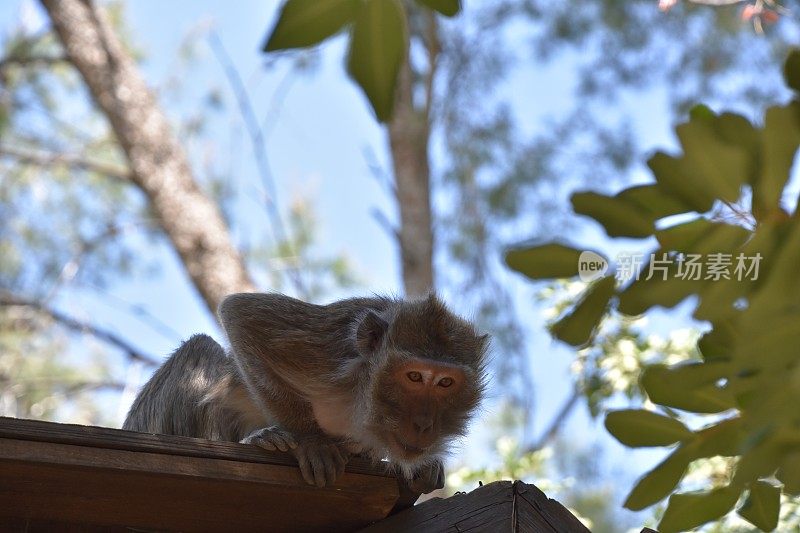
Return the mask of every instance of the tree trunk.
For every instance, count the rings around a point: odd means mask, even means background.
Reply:
[[[95,102],[107,117],[128,161],[131,181],[144,192],[159,222],[178,254],[192,281],[213,315],[224,296],[234,292],[253,291],[255,287],[238,252],[231,241],[230,231],[216,203],[203,192],[195,181],[185,153],[173,134],[167,119],[141,76],[133,59],[124,48],[111,28],[103,10],[87,0],[41,0],[69,60],[81,74]]]
[[[400,72],[394,114],[388,128],[400,217],[399,240],[404,288],[407,296],[422,296],[434,287],[433,247],[434,235],[432,224],[430,196],[430,173],[428,156],[429,122],[427,112],[415,109],[413,102],[413,88],[411,65],[406,62]]]

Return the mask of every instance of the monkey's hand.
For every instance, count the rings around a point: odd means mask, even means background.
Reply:
[[[441,461],[437,459],[436,461],[420,468],[409,482],[409,486],[413,491],[425,494],[444,487],[445,483],[445,477],[443,465]]]
[[[333,484],[338,477],[343,473],[350,455],[345,445],[322,436],[316,436],[299,440],[292,452],[298,461],[303,478],[307,483],[321,487]]]
[[[285,452],[290,450],[294,450],[298,445],[292,435],[276,426],[271,427],[263,428],[255,431],[239,442],[246,444],[253,444],[270,451],[279,450]]]

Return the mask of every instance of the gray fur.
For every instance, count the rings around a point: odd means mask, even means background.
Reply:
[[[244,387],[239,379],[232,362],[220,345],[207,335],[197,334],[182,344],[153,375],[134,401],[123,425],[123,429],[142,432],[204,438],[212,440],[239,441],[255,429],[266,424],[267,420],[254,420],[252,414],[258,411],[250,400]]]

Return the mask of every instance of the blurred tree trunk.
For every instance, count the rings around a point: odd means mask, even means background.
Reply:
[[[430,116],[431,83],[426,84],[425,104],[422,108],[414,106],[415,79],[419,77],[411,65],[408,50],[407,59],[401,70],[398,82],[395,107],[388,129],[396,188],[396,198],[400,214],[400,227],[398,233],[404,290],[407,296],[421,296],[434,288],[434,274],[433,253],[434,239],[430,195],[430,175],[428,147],[430,134]],[[435,72],[436,50],[436,18],[430,13],[426,19],[429,29],[429,71],[424,74],[431,81]]]
[[[103,9],[86,0],[41,0],[69,60],[81,74],[95,102],[107,117],[128,161],[131,181],[146,194],[152,210],[180,258],[191,280],[212,313],[228,293],[256,290],[241,257],[231,240],[230,231],[216,203],[201,190],[194,178],[186,155],[170,129],[169,122],[142,78],[132,57],[125,49],[111,28]]]

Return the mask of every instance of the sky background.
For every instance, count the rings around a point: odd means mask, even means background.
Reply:
[[[177,58],[188,34],[214,28],[245,81],[260,121],[270,116],[267,144],[270,168],[278,187],[277,202],[284,207],[299,197],[311,203],[317,222],[320,254],[346,254],[361,284],[353,290],[329,295],[329,300],[355,293],[400,293],[399,259],[395,244],[371,214],[377,207],[393,222],[396,218],[393,202],[371,171],[367,152],[373,153],[381,167],[388,168],[385,133],[375,121],[364,97],[343,73],[344,39],[338,38],[324,47],[318,68],[307,74],[290,74],[289,89],[282,98],[275,98],[290,69],[286,60],[267,69],[260,48],[277,12],[278,0],[236,1],[200,0],[189,2],[138,0],[127,3],[125,16],[135,43],[145,55],[141,70],[150,86],[157,89],[163,106],[174,118],[198,112],[209,89],[221,89],[226,103],[225,110],[211,114],[207,126],[213,146],[200,147],[219,157],[218,168],[231,172],[230,181],[238,197],[233,207],[243,214],[236,219],[248,221],[233,228],[238,243],[247,246],[263,236],[268,223],[261,199],[261,187],[252,150],[223,71],[204,38],[199,39],[188,67]],[[138,239],[138,252],[159,268],[113,284],[103,293],[80,293],[59,304],[66,311],[112,329],[146,352],[164,358],[192,333],[207,332],[224,344],[223,336],[194,291],[173,252],[163,242]],[[573,351],[550,339],[526,281],[509,272],[507,279],[523,313],[534,381],[534,433],[540,432],[571,392],[572,383],[569,371]],[[548,117],[556,117],[571,110],[575,64],[568,54],[546,67],[522,60],[499,90],[509,101],[523,133],[530,136],[546,126]],[[592,421],[582,405],[569,420],[568,433],[577,442],[599,442],[609,452],[608,475],[634,462],[631,472],[642,472],[664,453],[630,453],[607,436],[600,421]],[[643,147],[675,148],[664,93],[656,89],[628,103],[639,110],[632,125]],[[45,23],[37,3],[30,0],[5,0],[0,7],[0,31],[7,31],[21,20],[31,31]],[[590,248],[618,251],[647,251],[650,243],[622,243],[611,249],[598,227],[588,225],[570,239]],[[649,328],[666,336],[671,328],[687,326],[679,314],[654,313]],[[104,395],[116,424],[121,424],[135,390],[124,395]],[[460,460],[481,460],[485,434],[477,429],[466,440],[469,444]],[[141,305],[173,332],[160,331],[130,315],[130,304]],[[631,474],[623,474],[621,497],[631,485]],[[149,375],[143,371],[133,375],[134,382],[143,383]],[[528,56],[522,41],[517,50],[521,59]],[[530,237],[520,233],[509,240],[509,244]],[[175,80],[180,80],[180,92],[169,89]],[[636,174],[635,181],[648,181],[647,174]],[[445,267],[437,273],[441,279],[450,275]],[[127,371],[120,360],[118,370],[124,376]],[[566,200],[571,190],[559,191]],[[490,401],[485,416],[493,414]],[[457,309],[468,317],[470,309]],[[492,394],[503,395],[497,387]]]

